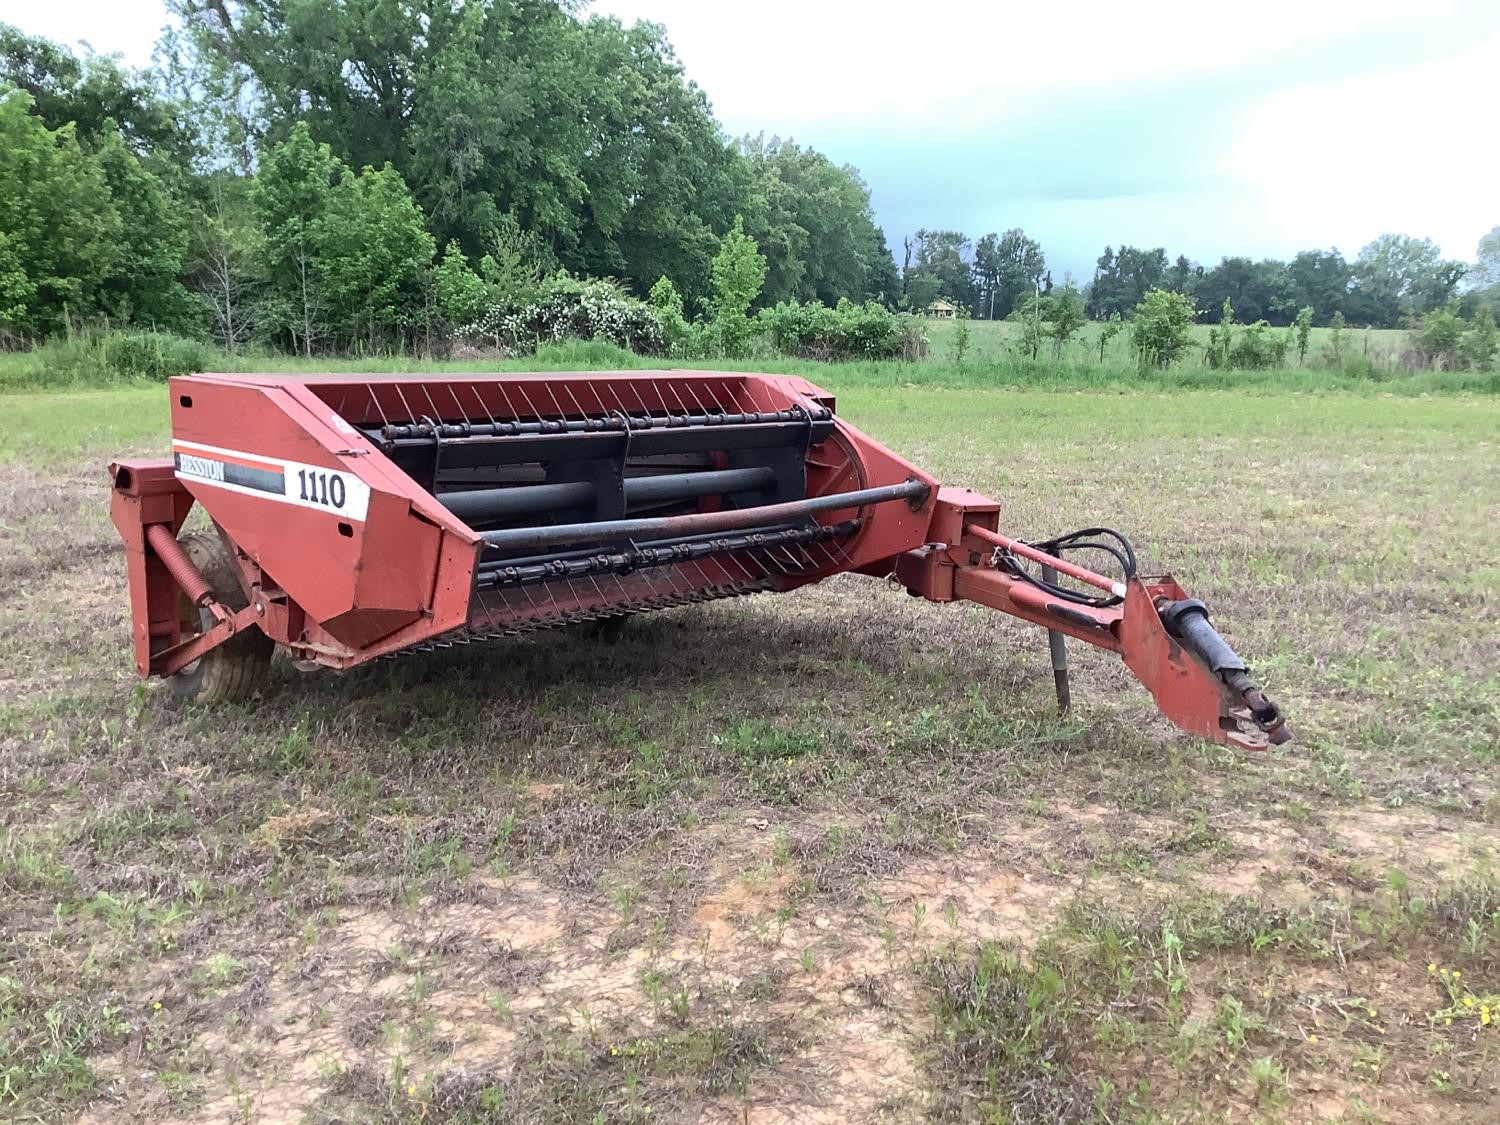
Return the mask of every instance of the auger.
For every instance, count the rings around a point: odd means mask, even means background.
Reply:
[[[934,602],[972,601],[1039,625],[1049,632],[1061,706],[1068,690],[1064,636],[1117,653],[1171,721],[1194,735],[1253,750],[1288,739],[1283,719],[1209,621],[1208,612],[1170,577],[1141,577],[1129,541],[1105,527],[1029,544],[999,532],[1000,504],[966,488],[944,485],[837,417],[833,396],[799,377],[688,371],[404,377],[201,375],[171,379],[172,458],[113,463],[111,516],[124,541],[137,671],[167,678],[181,695],[204,700],[246,698],[259,689],[277,644],[303,666],[346,669],[393,654],[755,593],[786,593],[843,571],[896,580],[912,594]],[[1066,558],[1083,550],[1113,558],[1119,577],[1105,577]],[[183,533],[193,504],[205,509],[213,530]]]

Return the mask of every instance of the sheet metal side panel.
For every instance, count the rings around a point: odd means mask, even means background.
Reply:
[[[184,485],[241,548],[317,622],[351,621],[350,635],[368,644],[368,631],[353,625],[349,614],[366,609],[378,612],[383,622],[411,621],[402,630],[402,645],[463,624],[478,547],[471,532],[451,517],[359,436],[336,424],[327,407],[299,385],[220,377],[191,377],[171,380],[173,441],[247,453],[244,462],[273,468],[276,460],[316,466],[359,481],[371,490],[365,518],[359,520],[331,508],[307,507],[179,473]],[[294,491],[300,483],[288,476],[282,487]],[[444,539],[457,540],[457,550],[444,548]],[[453,587],[462,587],[462,598],[452,596]]]

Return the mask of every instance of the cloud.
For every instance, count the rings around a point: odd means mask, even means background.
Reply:
[[[611,0],[592,8],[664,23],[691,76],[705,87],[727,129],[793,136],[861,169],[892,245],[916,227],[963,229],[972,235],[1019,224],[1041,240],[1056,268],[1084,275],[1105,243],[1140,242],[1211,262],[1226,254],[1270,255],[1337,243],[1350,252],[1385,229],[1435,236],[1450,255],[1467,256],[1500,214],[1483,193],[1500,175],[1500,165],[1477,123],[1492,97],[1483,87],[1500,52],[1500,4],[1435,0],[1425,3],[1277,0],[1234,10],[1196,3],[1074,3],[1067,6],[953,2],[938,6],[764,1],[754,9],[684,0]]]
[[[1135,5],[1112,0],[1075,0],[1067,6],[960,0],[931,5],[869,0],[762,0],[753,7],[702,0],[597,0],[586,11],[663,23],[691,78],[705,88],[728,132],[790,135],[862,170],[892,245],[917,226],[959,228],[974,235],[1019,224],[1041,239],[1056,269],[1085,274],[1104,243],[1143,242],[1212,262],[1223,254],[1284,255],[1303,247],[1338,245],[1350,252],[1386,229],[1434,237],[1451,256],[1470,257],[1478,238],[1500,220],[1500,159],[1488,122],[1500,41],[1500,5],[1491,0],[1266,0],[1247,8],[1174,0]],[[162,0],[54,0],[13,18],[29,33],[124,53],[131,64],[144,65],[167,14]]]

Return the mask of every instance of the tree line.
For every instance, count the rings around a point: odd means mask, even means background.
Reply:
[[[701,90],[686,79],[659,25],[574,15],[576,5],[535,0],[439,5],[285,5],[274,0],[170,0],[182,26],[163,40],[156,70],[133,72],[109,58],[74,53],[0,23],[0,332],[15,341],[46,337],[71,322],[105,319],[206,335],[231,348],[252,340],[301,350],[403,346],[441,328],[465,269],[479,276],[489,297],[511,299],[507,287],[557,273],[618,279],[638,297],[670,276],[690,312],[706,313],[712,296],[712,260],[738,222],[768,260],[761,302],[893,300],[900,282],[858,171],[807,147],[773,136],[726,137]]]
[[[872,213],[869,191],[856,169],[779,136],[726,137],[701,89],[686,79],[661,26],[583,15],[570,0],[460,0],[444,5],[286,4],[279,0],[167,0],[180,25],[162,39],[154,69],[138,71],[0,26],[0,345],[38,341],[81,322],[161,328],[235,349],[252,344],[309,352],[426,348],[482,318],[516,320],[547,278],[611,278],[640,300],[666,277],[688,323],[719,321],[713,261],[740,231],[766,263],[752,311],[810,304],[923,312],[940,296],[979,318],[1015,317],[1029,295],[1054,293],[1070,311],[1076,301],[1054,282],[1041,244],[1018,228],[972,240],[961,232],[921,230],[901,243],[899,265]],[[1289,325],[1308,306],[1318,322],[1394,326],[1446,307],[1469,271],[1466,303],[1500,292],[1500,227],[1471,267],[1444,259],[1431,241],[1384,235],[1348,261],[1336,251],[1304,251],[1288,262],[1231,258],[1206,268],[1157,248],[1107,247],[1075,298],[1082,315],[1101,321],[1130,315],[1154,289],[1182,294],[1203,319],[1230,302],[1240,319]]]
[[[1243,321],[1291,327],[1303,308],[1311,308],[1316,326],[1340,323],[1383,328],[1405,326],[1459,298],[1462,314],[1469,317],[1478,302],[1500,305],[1500,230],[1498,226],[1480,245],[1476,265],[1445,259],[1434,241],[1387,233],[1367,244],[1351,262],[1336,250],[1303,250],[1288,261],[1228,256],[1212,267],[1198,264],[1181,255],[1170,261],[1165,248],[1105,247],[1092,276],[1080,289],[1085,314],[1096,321],[1128,316],[1156,289],[1186,296],[1201,322],[1216,321],[1227,301]],[[1018,228],[972,240],[960,232],[920,230],[904,242],[903,303],[914,310],[926,309],[940,297],[980,319],[1004,319],[1018,314],[1032,294],[1052,295],[1056,287],[1040,243]],[[1459,297],[1459,286],[1467,277],[1473,284]]]

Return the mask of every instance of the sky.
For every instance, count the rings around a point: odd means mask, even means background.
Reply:
[[[664,24],[689,77],[704,88],[727,132],[790,136],[860,170],[893,250],[916,228],[959,229],[973,237],[1018,226],[1041,242],[1054,274],[1087,279],[1104,245],[1159,246],[1209,265],[1226,255],[1289,257],[1299,249],[1336,247],[1350,256],[1383,231],[1434,238],[1447,256],[1471,261],[1479,238],[1500,222],[1500,153],[1492,121],[1500,75],[1500,4],[1493,0],[1260,0],[1252,5],[1170,0],[1014,4],[1003,0],[886,3],[881,0],[760,0],[755,5],[708,0],[594,0],[589,11]],[[167,15],[160,0],[0,0],[0,17],[24,30],[145,64]]]

